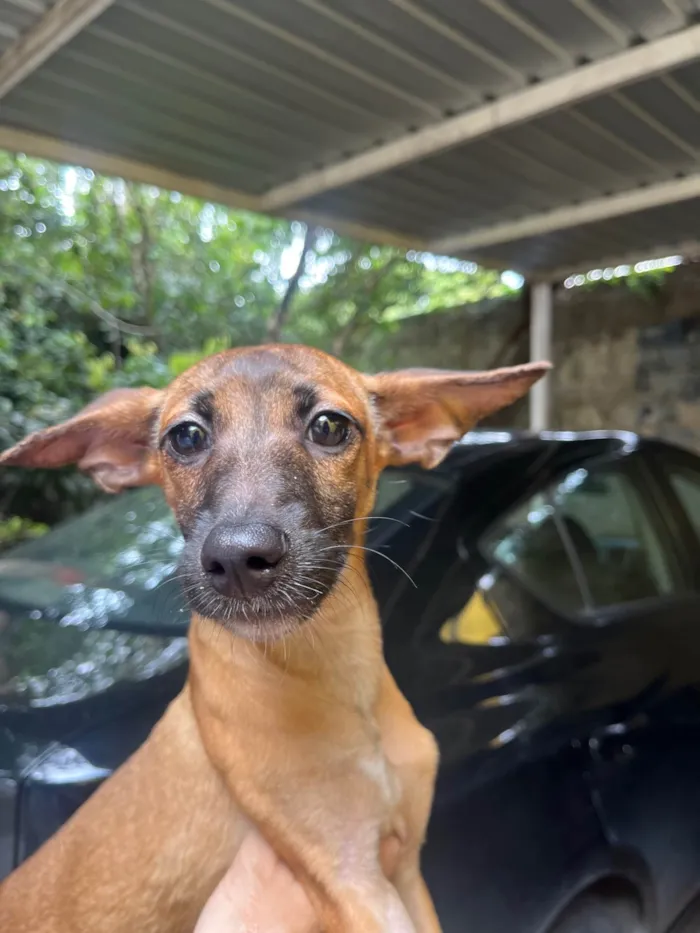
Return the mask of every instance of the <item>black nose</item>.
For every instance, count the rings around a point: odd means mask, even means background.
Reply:
[[[212,585],[220,593],[228,597],[250,597],[262,594],[271,584],[277,575],[288,549],[287,538],[281,530],[268,524],[228,524],[222,523],[215,526],[204,541],[201,553],[202,566]]]

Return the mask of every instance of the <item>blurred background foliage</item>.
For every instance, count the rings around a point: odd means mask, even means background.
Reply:
[[[405,316],[434,312],[509,293],[499,274],[461,261],[353,241],[327,230],[238,211],[147,186],[97,176],[92,172],[0,152],[0,450],[11,445],[29,432],[64,419],[99,394],[115,386],[163,385],[202,356],[225,348],[276,340],[307,343],[326,349],[360,367],[372,370],[371,345],[398,327]],[[64,518],[83,510],[98,495],[88,480],[72,469],[56,471],[5,470],[0,481],[0,548],[44,530]]]

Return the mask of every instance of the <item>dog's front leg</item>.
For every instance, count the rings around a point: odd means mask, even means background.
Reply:
[[[304,887],[315,909],[324,933],[416,933],[400,895],[380,867],[380,846],[382,829],[386,824],[387,811],[379,788],[363,766],[363,758],[345,754],[337,758],[330,755],[322,763],[315,742],[306,749],[301,741],[280,758],[255,747],[255,734],[249,735],[245,754],[240,754],[240,747],[226,740],[226,724],[210,716],[206,723],[205,740],[210,756],[234,800]]]
[[[420,867],[415,859],[416,865],[409,864],[401,866],[394,877],[393,882],[407,913],[411,920],[412,928],[418,933],[440,933],[441,927],[430,894],[420,871]]]
[[[308,894],[316,906],[324,933],[416,933],[416,929],[396,888],[379,873],[371,878],[349,885],[339,884],[337,878],[331,877],[321,882],[320,889],[316,880]]]
[[[396,884],[383,873],[380,861],[380,820],[373,805],[368,806],[368,797],[374,788],[362,787],[363,773],[353,774],[352,763],[341,771],[329,768],[323,781],[302,772],[294,775],[288,767],[283,779],[296,789],[289,803],[267,794],[261,780],[255,786],[254,795],[246,792],[254,783],[248,780],[243,788],[239,782],[240,772],[224,774],[224,780],[248,817],[258,828],[269,844],[288,865],[307,893],[315,909],[323,933],[418,933],[410,914],[420,903],[413,894],[413,879],[406,870],[408,863],[400,864],[396,874]],[[338,802],[332,808],[327,806],[328,799]],[[425,925],[420,931],[428,933],[432,928]]]
[[[398,781],[400,797],[397,809],[397,823],[402,844],[390,877],[418,933],[440,933],[440,924],[420,868],[420,855],[432,806],[434,786],[438,761],[437,745],[431,733],[418,723],[410,705],[398,688],[389,670],[385,667],[377,704],[376,716],[381,735],[383,752]]]

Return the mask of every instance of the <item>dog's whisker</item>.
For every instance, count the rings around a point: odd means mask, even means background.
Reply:
[[[399,519],[393,517],[381,515],[370,515],[363,517],[361,516],[341,521],[327,526],[313,533],[318,536],[323,533],[345,525],[360,522],[368,522],[381,520],[393,522],[402,525],[406,527],[410,527],[408,523]]]
[[[298,580],[293,582],[296,586],[306,590],[308,590],[318,596],[323,596],[323,590],[312,587],[299,582]],[[301,577],[301,579],[309,579],[305,577]]]
[[[332,545],[320,549],[323,551],[341,549],[349,550],[355,548],[384,558],[405,576],[416,589],[417,585],[408,572],[399,564],[387,555],[376,549],[361,545]]]

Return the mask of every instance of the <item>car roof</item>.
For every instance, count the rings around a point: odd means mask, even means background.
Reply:
[[[479,426],[466,434],[457,442],[458,446],[471,446],[487,444],[514,443],[537,440],[543,443],[556,442],[565,442],[608,439],[637,445],[645,439],[641,436],[633,432],[621,430],[557,431],[545,431],[535,432],[524,429],[497,429]]]
[[[445,464],[447,469],[460,467],[504,449],[517,450],[556,448],[572,444],[595,447],[601,453],[630,453],[640,447],[664,442],[645,438],[633,432],[616,430],[574,431],[548,431],[534,432],[522,429],[486,428],[475,428],[463,436],[453,447]]]

